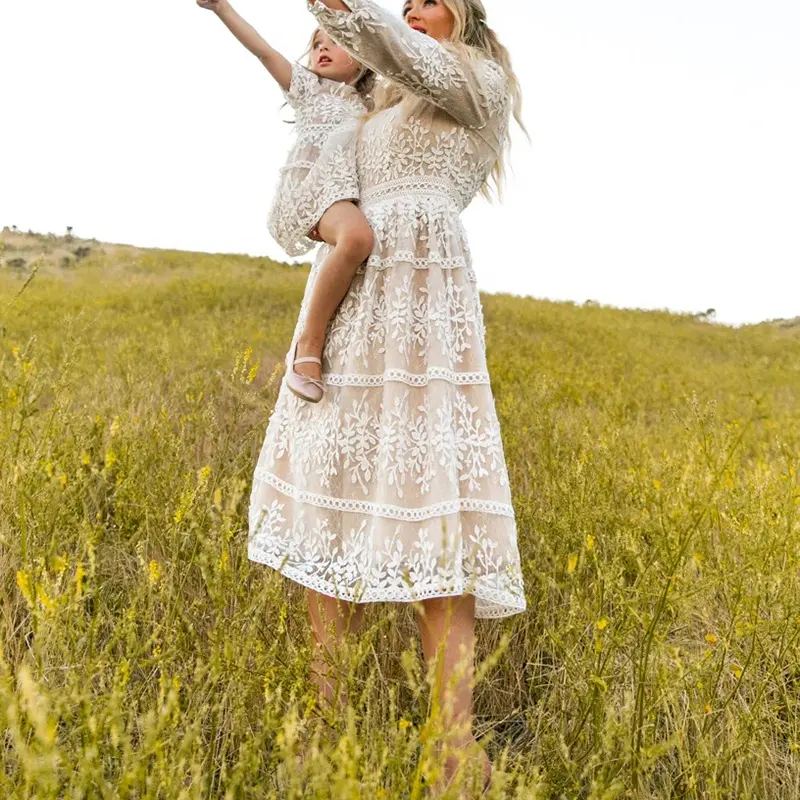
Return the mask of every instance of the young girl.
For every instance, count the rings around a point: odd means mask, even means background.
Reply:
[[[269,232],[291,257],[307,252],[319,239],[332,247],[316,280],[302,331],[287,354],[287,387],[296,395],[311,402],[320,402],[325,388],[321,377],[321,357],[329,323],[359,267],[372,252],[374,238],[372,230],[356,204],[359,197],[355,165],[355,140],[359,118],[369,109],[369,94],[375,75],[352,58],[319,28],[310,42],[310,70],[276,52],[225,0],[197,0],[198,6],[214,11],[241,43],[261,61],[280,86],[296,114],[297,138],[281,174],[268,220]],[[298,373],[294,365],[304,365]]]

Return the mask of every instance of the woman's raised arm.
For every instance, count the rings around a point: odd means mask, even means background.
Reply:
[[[506,75],[499,66],[486,68],[486,61],[461,57],[453,50],[428,35],[411,28],[401,19],[371,0],[307,0],[310,9],[319,23],[338,44],[364,65],[405,87],[444,110],[466,127],[483,128],[497,105],[497,96],[505,93]]]
[[[289,90],[292,74],[291,63],[280,53],[270,46],[257,31],[236,12],[227,0],[196,0],[200,7],[214,11],[220,19],[243,45],[260,60],[284,91]]]

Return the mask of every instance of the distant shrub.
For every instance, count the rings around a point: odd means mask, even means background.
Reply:
[[[27,265],[27,261],[20,257],[16,257],[7,261],[7,266],[14,268],[19,268],[19,269],[23,268]]]
[[[67,255],[66,255],[61,258],[60,263],[61,268],[65,268],[69,267],[72,263],[72,259]]]
[[[83,246],[79,247],[72,251],[78,261],[79,261],[86,257],[92,252],[90,247]]]
[[[713,321],[717,311],[713,308],[709,308],[704,312],[699,312],[693,315],[697,320],[702,321]]]

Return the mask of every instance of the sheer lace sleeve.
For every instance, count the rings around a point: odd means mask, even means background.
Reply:
[[[296,62],[292,62],[291,67],[291,81],[288,89],[283,92],[285,98],[291,107],[296,110],[309,102],[319,86],[319,79],[313,72]]]
[[[343,0],[351,11],[332,10],[317,0],[309,0],[309,7],[319,23],[339,45],[364,65],[400,84],[444,110],[465,127],[482,129],[493,115],[502,113],[507,87],[507,77],[500,66],[486,59],[466,59],[428,35],[412,29],[398,17],[371,0]]]

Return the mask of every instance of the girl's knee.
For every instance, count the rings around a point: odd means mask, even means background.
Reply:
[[[365,220],[364,224],[350,226],[342,235],[340,239],[340,244],[353,258],[357,258],[360,262],[366,260],[373,250],[374,244],[374,235],[372,230]]]

